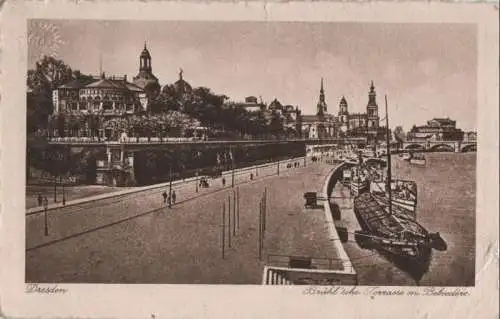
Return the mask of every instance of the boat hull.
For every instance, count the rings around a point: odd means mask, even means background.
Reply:
[[[409,162],[410,164],[418,166],[426,166],[426,160],[424,159],[410,159]]]
[[[415,201],[400,199],[393,198],[392,201],[393,208],[394,212],[392,213],[400,214],[409,217],[416,219],[416,203]],[[374,198],[377,202],[383,206],[387,206],[389,201],[385,194],[380,196],[378,195],[374,195]]]
[[[428,257],[430,250],[427,244],[425,246],[425,239],[429,232],[414,220],[403,219],[390,214],[387,210],[387,208],[376,201],[373,195],[368,192],[359,196],[354,199],[354,212],[363,233],[358,236],[365,236],[370,243],[368,247],[391,254],[404,261],[417,264],[422,262]],[[415,235],[403,240],[398,237],[400,233],[410,231]]]
[[[369,185],[367,181],[366,180],[364,181],[351,181],[350,184],[351,195],[354,196],[358,196],[363,193],[369,191]]]

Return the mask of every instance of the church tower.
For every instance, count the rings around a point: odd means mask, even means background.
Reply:
[[[319,100],[317,106],[317,115],[322,116],[326,114],[327,112],[327,105],[325,99],[324,89],[323,82],[323,78],[321,78],[321,84]]]
[[[368,128],[378,128],[379,126],[378,103],[377,105],[376,99],[376,95],[375,88],[372,80],[371,83],[369,94],[369,100],[367,106],[367,124]]]
[[[348,109],[348,105],[346,100],[344,96],[343,96],[340,102],[339,107],[339,112],[338,114],[340,125],[343,125],[348,126],[348,114],[349,116]]]
[[[133,83],[145,90],[150,101],[155,99],[158,95],[160,91],[160,86],[157,79],[152,72],[151,57],[150,53],[145,42],[144,48],[139,58],[139,73],[133,79]]]

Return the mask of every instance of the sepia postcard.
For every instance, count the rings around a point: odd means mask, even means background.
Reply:
[[[0,314],[7,318],[299,318],[341,317],[354,318],[491,318],[498,316],[498,36],[497,7],[487,4],[275,2],[222,3],[170,2],[18,2],[7,2],[2,9],[1,114]]]

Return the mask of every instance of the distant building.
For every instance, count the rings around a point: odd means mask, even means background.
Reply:
[[[160,92],[160,86],[158,82],[158,78],[152,73],[151,56],[145,42],[144,48],[140,56],[139,72],[133,79],[133,83],[142,89],[146,92],[150,101],[154,100]]]
[[[111,129],[102,127],[103,123],[107,120],[146,111],[150,102],[159,92],[159,86],[157,78],[152,74],[150,53],[145,47],[139,58],[140,62],[139,73],[134,79],[132,83],[127,80],[127,76],[107,76],[103,73],[88,80],[76,79],[58,87],[52,91],[53,109],[54,116],[58,117],[56,122],[50,124],[50,135],[56,137],[90,137],[97,136],[101,137],[115,135],[122,132],[115,132]],[[69,119],[73,123],[68,123]]]
[[[349,113],[347,100],[343,96],[340,102],[338,115],[340,130],[344,136],[359,136],[366,137],[370,140],[384,140],[385,128],[380,126],[380,119],[378,111],[378,105],[376,99],[376,94],[375,87],[372,80],[370,88],[368,102],[366,108],[366,113]]]
[[[246,97],[244,102],[234,102],[232,103],[235,107],[240,108],[242,108],[249,112],[254,112],[265,111],[266,107],[267,106],[263,103],[258,101],[257,97],[253,96],[250,96]]]
[[[186,81],[184,80],[183,75],[183,71],[184,70],[180,69],[179,74],[179,79],[174,83],[174,87],[176,92],[183,100],[187,100],[188,96],[190,96],[193,90],[191,85]]]
[[[455,141],[460,141],[464,140],[464,132],[460,129],[456,128],[456,121],[452,120],[449,118],[435,118],[428,121],[427,125],[419,126],[413,126],[409,133],[408,131],[407,138],[408,140],[419,141],[432,140]]]
[[[128,82],[126,76],[122,77],[112,76],[107,78],[103,72],[100,78],[95,77],[93,80],[86,82],[78,80],[74,80],[53,90],[53,97],[54,113],[79,113],[83,114],[96,113],[104,116],[109,115],[118,115],[124,113],[132,113],[146,109],[148,100],[146,92],[135,84]]]
[[[466,142],[477,142],[477,132],[474,131],[464,132],[464,137],[463,141]]]
[[[327,113],[327,105],[326,101],[323,80],[321,78],[320,93],[317,105],[316,104],[317,111],[315,115],[301,115],[300,117],[301,133],[302,137],[307,138],[314,139],[321,138],[336,137],[338,128],[337,121],[335,116]]]

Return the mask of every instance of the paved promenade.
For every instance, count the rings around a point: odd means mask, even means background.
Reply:
[[[240,195],[240,226],[232,240],[231,247],[226,247],[225,260],[221,255],[221,209],[229,195],[234,202],[230,176],[226,176],[226,187],[222,188],[221,178],[212,181],[210,188],[200,189],[196,194],[194,181],[173,186],[177,194],[177,204],[170,209],[162,203],[161,193],[168,188],[162,187],[140,192],[55,209],[48,212],[49,235],[44,237],[44,213],[36,213],[26,216],[26,281],[31,282],[175,283],[232,284],[261,284],[262,272],[267,254],[306,255],[317,257],[336,258],[334,247],[329,240],[323,210],[304,210],[303,193],[307,191],[320,191],[326,176],[332,167],[324,164],[309,163],[307,167],[289,168],[283,163],[278,177],[276,165],[259,169],[258,174],[252,182],[249,177],[251,170],[234,176]],[[258,261],[258,225],[260,196],[266,186],[268,195],[268,217],[263,261]]]

